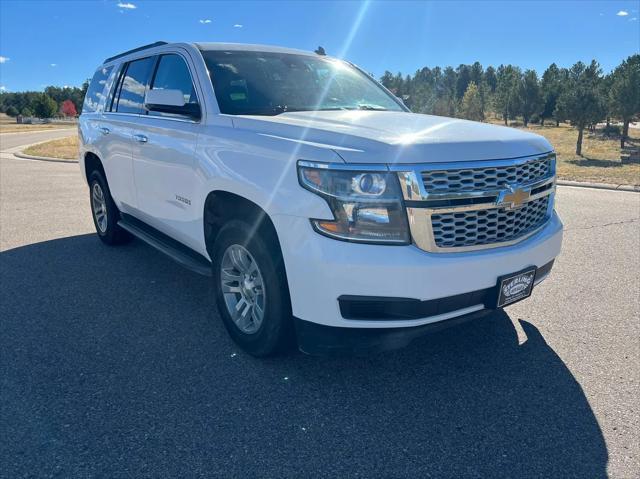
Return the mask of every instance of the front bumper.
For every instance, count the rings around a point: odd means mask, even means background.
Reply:
[[[390,298],[408,298],[424,301],[450,297],[494,287],[498,277],[532,266],[541,267],[552,261],[559,254],[562,240],[562,223],[556,213],[538,233],[515,245],[480,251],[453,253],[428,253],[414,246],[392,246],[349,243],[326,238],[314,232],[308,218],[276,214],[272,218],[278,234],[285,263],[294,317],[305,322],[341,328],[412,328],[482,311],[486,308],[482,302],[457,310],[421,318],[377,318],[373,320],[347,319],[341,314],[339,298],[346,296],[374,296]]]
[[[482,318],[491,314],[492,310],[482,310],[446,320],[414,327],[365,329],[359,328],[344,328],[327,326],[294,318],[297,340],[299,349],[306,354],[324,356],[369,354],[398,349],[405,347],[416,338],[461,324],[471,320]]]

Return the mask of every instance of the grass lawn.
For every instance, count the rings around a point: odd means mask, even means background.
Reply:
[[[47,142],[33,145],[22,152],[28,155],[67,159],[77,159],[78,155],[78,139],[77,134],[69,137],[52,140]]]
[[[575,153],[578,131],[567,124],[562,124],[558,127],[549,125],[549,126],[530,125],[526,130],[545,136],[556,150],[558,160],[557,167],[559,179],[619,184],[640,185],[640,164],[622,165],[620,159],[620,138],[606,138],[597,129],[594,134],[585,130],[582,148],[583,157],[579,157]],[[640,130],[630,128],[629,133],[631,140],[630,145],[640,146]],[[500,120],[491,119],[490,123],[503,124]]]
[[[577,138],[577,131],[573,128],[564,124],[558,127],[533,125],[529,126],[526,130],[545,136],[556,150],[558,157],[558,175],[560,179],[618,184],[640,185],[640,164],[622,165],[620,158],[619,138],[604,138],[599,132],[593,133],[585,132],[583,143],[583,157],[575,156],[575,145]],[[25,153],[40,156],[77,159],[78,140],[76,136],[72,137],[51,141],[28,148]],[[630,129],[631,144],[640,146],[640,129]],[[491,123],[499,124],[500,120],[490,120]]]

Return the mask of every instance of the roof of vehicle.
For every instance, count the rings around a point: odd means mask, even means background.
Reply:
[[[207,51],[215,50],[220,51],[250,51],[261,52],[284,53],[314,56],[316,54],[312,52],[301,50],[269,45],[230,43],[196,42],[188,44],[200,50]],[[116,54],[104,60],[103,65],[119,59],[147,50],[153,49],[156,51],[178,45],[185,45],[185,43],[171,43],[160,41],[154,43],[137,47],[127,51]]]
[[[283,47],[269,45],[253,44],[229,43],[197,42],[192,45],[201,50],[217,50],[232,51],[230,50],[243,51],[270,52],[275,53],[284,53],[308,55],[315,56],[316,54],[308,51]]]

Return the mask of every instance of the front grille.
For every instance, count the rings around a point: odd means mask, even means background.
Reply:
[[[527,184],[547,177],[552,174],[552,158],[546,157],[545,158],[520,164],[507,166],[443,170],[435,170],[425,171],[421,173],[424,186],[427,193],[451,193],[485,191],[501,189],[507,184]]]
[[[504,207],[479,210],[441,213],[431,214],[431,221],[434,241],[436,246],[440,248],[450,248],[476,246],[512,241],[540,227],[546,221],[550,196],[545,196],[529,202],[517,209],[509,209]]]

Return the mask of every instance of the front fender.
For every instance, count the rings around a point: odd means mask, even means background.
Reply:
[[[209,193],[213,191],[225,191],[239,195],[259,205],[269,216],[278,215],[288,215],[315,218],[332,219],[333,216],[325,200],[301,187],[297,177],[297,161],[301,159],[333,163],[343,163],[342,159],[331,149],[277,139],[261,135],[255,132],[240,131],[231,127],[217,130],[224,130],[222,135],[203,135],[198,143],[198,176],[201,182],[197,199],[202,208]]]

